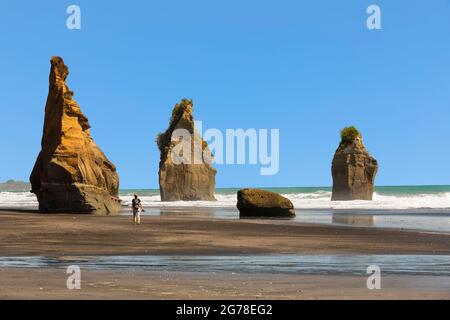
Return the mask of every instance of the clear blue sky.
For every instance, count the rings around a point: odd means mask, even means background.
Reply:
[[[380,164],[376,185],[425,184],[450,184],[450,0],[414,1],[313,0],[267,1],[210,1],[133,1],[2,1],[0,5],[1,40],[0,45],[0,181],[11,178],[27,180],[40,148],[45,103],[48,87],[49,60],[52,55],[61,55],[71,71],[68,81],[77,101],[91,122],[93,138],[118,168],[122,188],[158,186],[158,152],[154,142],[156,134],[166,128],[173,104],[185,96],[195,101],[195,116],[208,128],[279,128],[281,141],[280,170],[276,176],[259,176],[259,166],[218,166],[217,187],[266,186],[331,186],[331,161],[339,140],[339,130],[346,125],[355,125],[363,132],[365,144]],[[377,3],[382,9],[382,31],[369,31],[366,27],[366,7]],[[66,7],[71,4],[80,5],[82,13],[82,30],[66,29]]]

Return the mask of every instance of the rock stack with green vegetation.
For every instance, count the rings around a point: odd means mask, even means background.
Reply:
[[[159,178],[160,192],[162,201],[192,201],[197,200],[212,201],[216,200],[214,196],[216,170],[211,166],[212,156],[207,144],[195,129],[193,114],[193,102],[188,99],[183,99],[180,103],[176,104],[173,110],[168,129],[157,136],[157,144],[160,151]],[[187,143],[176,137],[172,139],[173,132],[178,129],[183,129],[189,133],[191,146],[190,149],[191,155],[182,154],[186,161],[182,163],[176,163],[173,158],[173,149],[179,147],[181,143]],[[195,161],[194,157],[199,150],[200,158]],[[182,147],[182,153],[186,151]]]
[[[378,169],[378,163],[369,153],[364,146],[361,133],[355,127],[351,126],[343,129],[341,132],[341,141],[333,159],[332,166],[333,188],[332,197],[332,201],[359,200],[372,200],[374,189],[374,182]]]

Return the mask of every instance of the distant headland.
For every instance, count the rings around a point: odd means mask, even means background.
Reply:
[[[31,187],[31,184],[27,182],[22,181],[8,180],[8,181],[1,183],[0,184],[0,192],[18,192],[23,191],[21,192],[26,192],[30,191]]]

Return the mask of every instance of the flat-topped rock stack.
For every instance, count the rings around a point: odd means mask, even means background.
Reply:
[[[363,143],[362,136],[356,128],[352,127],[348,127],[343,129],[341,133],[341,141],[339,146],[335,153],[332,165],[333,189],[332,194],[332,201],[361,200],[372,200],[374,189],[374,182],[378,169],[378,163],[369,153],[366,149]]]

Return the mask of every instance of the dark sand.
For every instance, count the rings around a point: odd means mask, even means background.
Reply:
[[[89,270],[81,272],[81,290],[68,290],[66,286],[67,276],[64,269],[21,269],[0,269],[0,299],[163,299],[450,299],[450,279],[446,277],[404,276],[388,276],[382,277],[380,290],[368,290],[366,286],[366,277],[360,276],[311,275],[290,275],[211,273],[152,272],[110,271]]]
[[[294,224],[282,221],[246,220],[219,220],[204,218],[164,217],[143,217],[143,225],[134,227],[129,216],[51,215],[4,211],[0,211],[0,256],[52,256],[59,257],[65,255],[160,255],[165,254],[188,255],[293,254],[450,254],[450,234],[367,228],[355,228],[317,225]],[[82,290],[67,290],[66,285],[67,274],[63,268],[0,268],[0,298],[11,299],[187,299],[358,299],[450,299],[450,281],[448,277],[432,276],[382,276],[382,290],[367,290],[365,276],[326,275],[298,275],[166,272],[122,270],[82,270]]]
[[[54,215],[5,212],[0,212],[0,256],[19,256],[40,255],[51,256],[74,255],[155,255],[168,254],[185,255],[272,254],[341,254],[345,253],[368,254],[450,254],[450,234],[382,229],[295,224],[284,221],[244,220],[225,220],[198,218],[143,216],[141,226],[133,226],[129,216]]]

